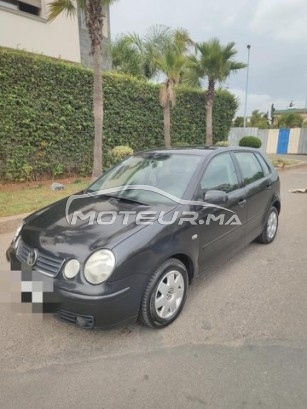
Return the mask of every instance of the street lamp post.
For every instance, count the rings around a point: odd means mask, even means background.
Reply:
[[[246,80],[245,97],[244,114],[244,128],[246,128],[247,114],[247,104],[248,90],[249,72],[249,67],[250,53],[251,45],[247,45],[248,54],[247,63]]]

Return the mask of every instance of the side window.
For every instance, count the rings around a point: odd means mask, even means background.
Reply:
[[[236,152],[235,155],[238,160],[243,176],[245,185],[249,184],[264,177],[264,172],[260,164],[254,154],[255,153],[249,152]]]
[[[264,175],[267,176],[270,172],[270,171],[269,167],[267,163],[262,156],[258,153],[256,153],[256,156],[260,163],[264,172]]]
[[[212,159],[207,167],[201,180],[201,187],[203,194],[207,191],[212,189],[225,191],[227,193],[232,191],[238,188],[238,180],[235,167],[232,159],[229,153],[225,153],[217,156]]]

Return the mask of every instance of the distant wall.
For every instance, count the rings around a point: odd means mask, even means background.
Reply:
[[[266,152],[267,139],[268,130],[259,130],[258,128],[254,128],[250,127],[252,128],[231,128],[230,132],[228,136],[228,141],[231,147],[232,146],[239,146],[239,140],[245,136],[254,136],[259,138],[262,142],[261,148],[260,149],[265,152]]]
[[[303,154],[306,153],[307,155],[307,128],[303,128],[305,129],[302,129],[299,141],[298,151]]]
[[[270,153],[272,154],[277,153],[278,138],[279,134],[279,130],[277,129],[269,129],[271,130],[267,130],[267,144],[265,150],[266,153]]]
[[[245,136],[255,136],[262,140],[261,150],[266,153],[271,154],[307,154],[307,128],[278,129],[239,128],[231,128],[228,137],[228,139],[230,146],[239,146],[240,139]]]

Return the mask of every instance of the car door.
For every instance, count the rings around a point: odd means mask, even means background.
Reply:
[[[272,181],[270,173],[268,170],[267,166],[261,165],[261,160],[258,153],[247,151],[239,151],[233,153],[238,163],[240,170],[243,184],[246,190],[247,210],[247,218],[245,236],[246,234],[246,241],[250,242],[260,234],[262,230],[266,216],[270,206],[272,193],[271,192]]]
[[[218,206],[206,207],[199,209],[198,233],[200,246],[199,255],[199,264],[200,272],[218,263],[223,259],[228,257],[235,251],[242,246],[244,234],[244,227],[247,215],[246,207],[245,190],[244,186],[240,188],[238,174],[233,160],[231,154],[228,152],[213,157],[206,168],[199,184],[198,191],[198,196],[202,198],[205,193],[209,190],[221,190],[227,193],[228,198],[227,202]]]

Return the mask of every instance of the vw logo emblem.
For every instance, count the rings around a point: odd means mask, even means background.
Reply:
[[[28,253],[27,258],[27,262],[28,266],[32,267],[36,263],[38,255],[38,254],[36,250],[32,250]]]

